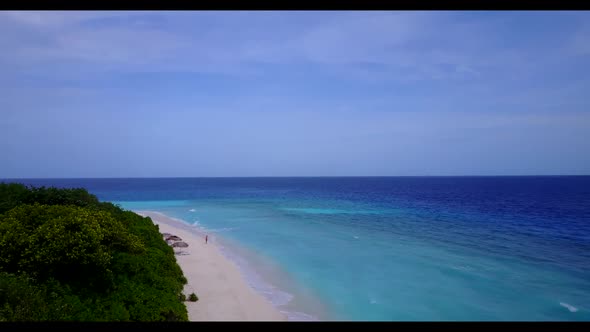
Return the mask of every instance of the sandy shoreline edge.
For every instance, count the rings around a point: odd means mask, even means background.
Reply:
[[[200,236],[188,230],[187,227],[193,227],[155,211],[132,211],[142,216],[150,217],[154,223],[158,225],[161,233],[170,233],[178,236],[190,246],[186,248],[179,248],[182,254],[175,256],[188,282],[183,293],[187,295],[193,292],[197,294],[199,301],[195,302],[185,302],[190,321],[286,321],[287,317],[276,308],[261,295],[255,292],[244,279],[238,268],[233,262],[222,255],[218,247],[211,241],[205,244],[204,235]],[[195,231],[200,231],[195,226]]]

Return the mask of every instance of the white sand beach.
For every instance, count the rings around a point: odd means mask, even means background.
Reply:
[[[193,292],[198,296],[199,300],[195,302],[186,301],[189,321],[284,321],[288,318],[283,314],[261,295],[248,286],[237,266],[231,261],[223,256],[215,244],[210,241],[205,245],[205,238],[187,229],[188,225],[157,212],[149,211],[133,211],[143,216],[149,216],[159,227],[161,233],[170,233],[179,237],[190,246],[186,248],[174,248],[182,253],[176,256],[177,261],[188,281],[184,291],[187,296]]]

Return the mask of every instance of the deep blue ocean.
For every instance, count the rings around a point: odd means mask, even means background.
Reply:
[[[114,202],[128,209],[154,210],[202,227],[220,243],[228,256],[238,263],[254,287],[295,319],[311,318],[331,320],[590,320],[590,176],[554,177],[362,177],[224,178],[85,179],[4,180],[40,186],[84,187],[101,199]]]

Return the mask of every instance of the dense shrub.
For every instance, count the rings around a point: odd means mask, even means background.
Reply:
[[[5,184],[0,182],[0,213],[3,213],[21,204],[31,204],[38,203],[44,205],[73,205],[81,207],[98,206],[100,204],[96,196],[89,194],[86,190],[81,188],[71,189],[64,189],[40,187],[32,187],[28,188],[22,184],[14,183]]]
[[[189,297],[189,301],[194,302],[198,301],[198,298],[196,294],[195,293],[191,293]]]
[[[180,298],[186,279],[176,261],[173,251],[164,241],[150,218],[144,218],[130,211],[125,211],[110,203],[101,202],[83,189],[30,188],[17,184],[0,184],[0,222],[0,321],[39,320],[146,321],[169,320],[187,320],[186,308]]]
[[[42,281],[50,277],[71,283],[83,282],[93,286],[96,281],[102,287],[109,287],[105,283],[112,278],[111,266],[112,256],[115,250],[137,253],[146,250],[139,238],[128,231],[120,221],[114,219],[108,212],[91,210],[73,206],[63,206],[57,205],[49,206],[36,204],[17,206],[0,217],[0,270],[10,272],[23,272]]]

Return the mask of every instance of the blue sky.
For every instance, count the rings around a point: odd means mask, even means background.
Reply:
[[[386,12],[323,11],[313,12],[116,12],[25,12],[0,12],[0,177],[304,176],[383,175],[463,175],[590,174],[590,12]]]

